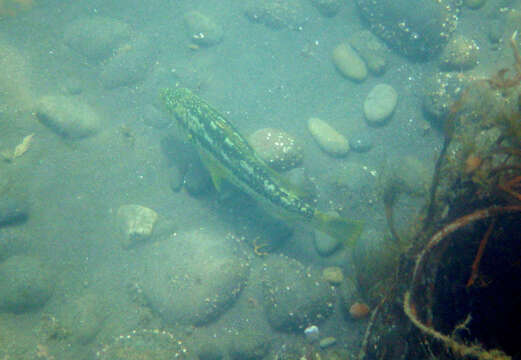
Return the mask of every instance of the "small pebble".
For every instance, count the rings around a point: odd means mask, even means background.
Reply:
[[[324,349],[332,346],[336,344],[337,341],[336,338],[332,337],[327,337],[320,340],[319,344],[320,348]]]

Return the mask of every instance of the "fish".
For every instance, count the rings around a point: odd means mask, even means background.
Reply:
[[[270,214],[286,222],[301,221],[349,246],[354,245],[362,231],[363,226],[361,221],[345,219],[336,214],[322,212],[305,200],[298,188],[293,185],[265,163],[232,123],[214,108],[200,97],[187,88],[176,87],[162,90],[160,96],[166,111],[197,150],[203,163],[208,170],[215,188],[220,192],[223,179],[234,185],[254,199],[258,204]]]

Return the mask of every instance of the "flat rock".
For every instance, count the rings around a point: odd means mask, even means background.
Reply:
[[[327,123],[319,118],[310,118],[308,121],[308,129],[315,140],[323,150],[331,155],[340,157],[347,155],[350,149],[348,140]]]
[[[355,32],[349,39],[349,43],[365,61],[369,70],[376,75],[382,75],[385,71],[387,63],[386,57],[389,55],[389,49],[385,44],[368,30]]]
[[[363,106],[365,117],[369,124],[376,125],[381,124],[387,120],[393,113],[397,103],[398,95],[396,91],[389,85],[381,83],[377,85],[370,91],[365,100]]]
[[[342,43],[335,47],[332,54],[332,59],[334,64],[340,73],[344,76],[352,80],[362,82],[367,76],[367,67],[364,61],[354,49],[350,45],[346,43]]]
[[[99,116],[94,109],[79,98],[59,95],[51,95],[42,97],[38,100],[35,109],[36,117],[46,126],[59,135],[65,138],[78,139],[88,137],[94,135],[100,130],[101,120]]]

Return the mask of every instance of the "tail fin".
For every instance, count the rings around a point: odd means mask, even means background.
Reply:
[[[316,229],[336,239],[347,246],[354,246],[362,231],[363,227],[363,223],[359,221],[348,220],[336,215],[329,214],[316,211],[314,218],[313,224]]]

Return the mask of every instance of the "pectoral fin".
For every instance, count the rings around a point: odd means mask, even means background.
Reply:
[[[220,192],[222,188],[222,181],[226,178],[226,174],[223,168],[215,161],[208,155],[202,151],[198,151],[201,159],[206,169],[209,171],[212,182],[216,190]]]

